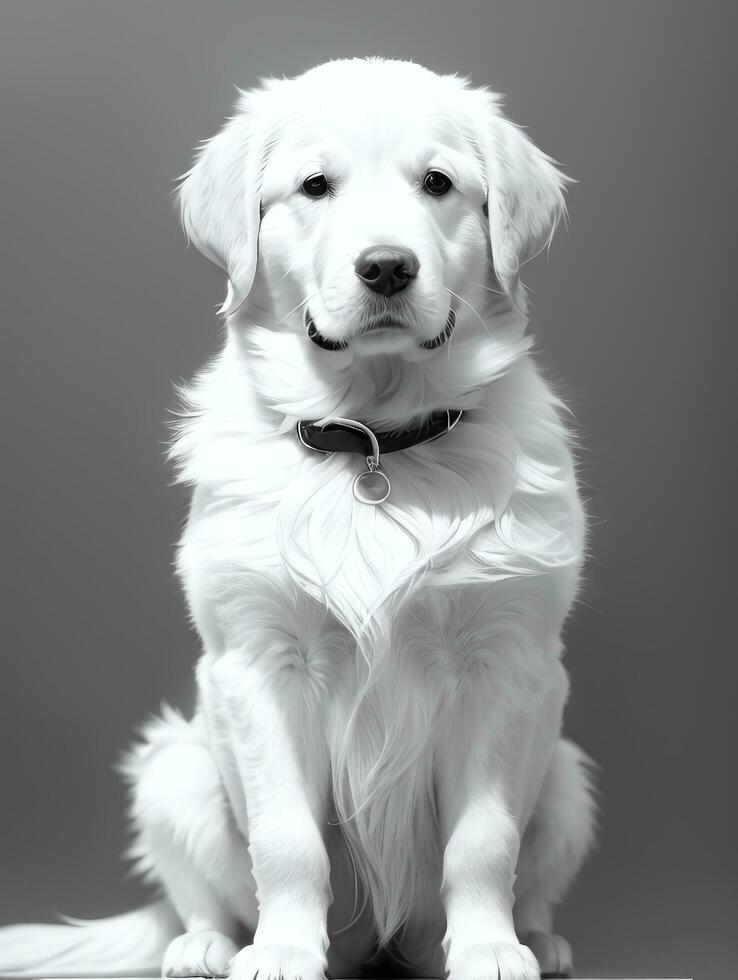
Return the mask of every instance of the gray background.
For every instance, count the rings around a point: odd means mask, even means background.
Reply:
[[[0,738],[0,921],[49,919],[54,908],[78,916],[112,914],[142,900],[142,889],[123,873],[118,856],[126,840],[122,790],[110,767],[134,725],[164,697],[187,707],[198,641],[189,630],[170,565],[187,502],[162,463],[172,379],[190,376],[217,347],[222,276],[183,243],[170,193],[196,142],[213,134],[231,107],[235,84],[248,88],[261,74],[295,74],[330,57],[370,54],[411,58],[440,71],[458,71],[507,94],[508,113],[581,182],[570,193],[571,227],[528,271],[542,356],[575,408],[584,444],[582,475],[595,519],[588,590],[570,625],[568,660],[575,688],[566,727],[603,765],[601,842],[560,916],[560,929],[574,941],[581,975],[732,976],[736,965],[734,561],[734,471],[727,463],[734,441],[734,219],[727,215],[736,181],[730,5],[703,3],[275,2],[269,4],[3,0],[0,10],[1,255],[2,635]]]

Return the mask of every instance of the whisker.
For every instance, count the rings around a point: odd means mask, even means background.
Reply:
[[[284,273],[277,281],[281,282],[291,274],[297,270],[308,266],[310,260],[306,259],[298,260],[289,265]]]
[[[488,336],[491,336],[488,326],[477,310],[464,298],[447,287],[443,287],[452,295],[469,307],[469,308],[479,320]]]
[[[489,292],[493,293],[497,295],[503,296],[506,294],[501,290],[495,289],[480,283],[472,281],[470,284],[477,287]]]
[[[280,323],[284,323],[289,317],[301,307],[309,302],[312,297],[316,295],[315,291],[313,294],[306,296],[304,300],[299,303],[282,318],[280,319]]]

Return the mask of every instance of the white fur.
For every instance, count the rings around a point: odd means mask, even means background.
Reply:
[[[553,910],[591,845],[593,810],[584,754],[558,737],[569,684],[560,660],[562,626],[577,592],[586,530],[563,407],[531,359],[520,266],[548,243],[564,210],[565,176],[501,111],[499,97],[456,76],[438,76],[412,63],[371,58],[329,62],[295,79],[270,79],[240,97],[234,117],[203,149],[181,186],[182,219],[190,239],[228,274],[227,335],[223,349],[187,390],[172,457],[195,493],[177,564],[204,651],[197,670],[199,701],[192,723],[170,711],[147,728],[122,765],[132,791],[133,854],[141,870],[161,883],[186,932],[171,936],[164,967],[173,975],[225,969],[241,926],[252,939],[229,963],[237,978],[352,974],[381,942],[417,974],[514,979],[537,977],[537,961],[522,939],[566,969],[564,940],[550,940]],[[293,432],[298,419],[338,414],[382,429],[437,408],[464,408],[461,424],[441,439],[382,459],[393,493],[379,508],[357,503],[350,491],[361,460],[350,453],[325,457],[303,447]],[[421,268],[410,288],[387,301],[369,292],[352,269],[355,256],[368,245],[391,242],[415,251]],[[408,329],[359,338],[358,325],[391,307]],[[304,306],[327,337],[349,341],[346,351],[319,350],[305,335]],[[431,165],[453,178],[453,192],[436,200],[419,185]],[[320,170],[335,184],[330,199],[301,194],[301,181]],[[17,951],[0,955],[0,972],[33,975],[34,959]],[[452,308],[457,326],[447,344],[431,351],[418,346],[441,331]],[[80,952],[77,972],[92,966]]]

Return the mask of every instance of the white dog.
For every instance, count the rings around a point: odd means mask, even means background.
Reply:
[[[293,79],[270,79],[241,95],[235,115],[203,149],[180,187],[182,218],[190,240],[228,274],[224,347],[191,386],[172,454],[194,494],[177,564],[204,651],[197,668],[198,708],[192,722],[167,709],[125,758],[138,867],[163,887],[164,898],[137,912],[86,924],[11,927],[0,932],[0,974],[128,974],[161,968],[167,977],[231,975],[239,980],[302,980],[354,976],[378,964],[406,975],[472,980],[514,980],[571,975],[570,950],[552,931],[552,913],[592,843],[593,811],[586,756],[559,735],[569,682],[560,661],[562,626],[577,592],[586,530],[562,405],[531,359],[520,266],[548,244],[564,208],[565,177],[500,110],[499,97],[457,76],[440,76],[413,63],[372,58],[332,61]]]

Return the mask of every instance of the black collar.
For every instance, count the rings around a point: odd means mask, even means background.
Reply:
[[[301,442],[308,448],[325,453],[344,452],[360,453],[365,456],[371,456],[373,451],[369,434],[334,420],[324,425],[318,425],[319,420],[302,420],[297,423],[297,433]],[[463,410],[435,410],[418,422],[403,428],[383,431],[372,431],[377,440],[380,454],[396,452],[436,439],[450,431],[461,419]]]

